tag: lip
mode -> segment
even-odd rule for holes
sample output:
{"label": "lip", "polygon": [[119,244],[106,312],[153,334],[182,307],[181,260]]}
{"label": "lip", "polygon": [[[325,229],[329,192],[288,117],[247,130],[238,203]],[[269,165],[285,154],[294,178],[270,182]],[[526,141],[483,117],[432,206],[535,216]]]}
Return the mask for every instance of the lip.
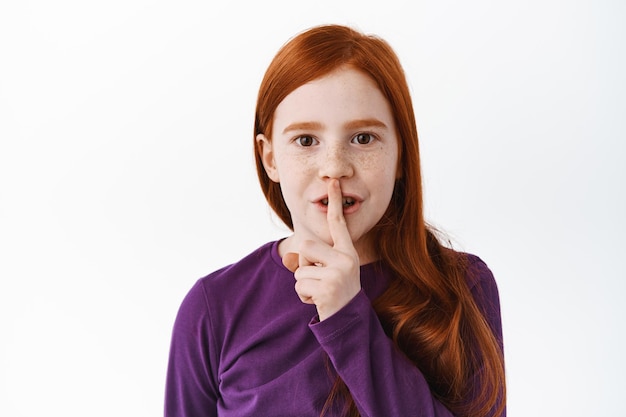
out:
{"label": "lip", "polygon": [[[363,199],[357,195],[352,194],[348,193],[343,193],[341,198],[346,197],[350,198],[354,200],[354,204],[343,208],[343,214],[346,215],[351,214],[358,211],[363,201]],[[328,209],[328,206],[323,204],[322,200],[329,198],[327,194],[326,195],[321,196],[313,201],[319,210],[324,213],[327,213]]]}

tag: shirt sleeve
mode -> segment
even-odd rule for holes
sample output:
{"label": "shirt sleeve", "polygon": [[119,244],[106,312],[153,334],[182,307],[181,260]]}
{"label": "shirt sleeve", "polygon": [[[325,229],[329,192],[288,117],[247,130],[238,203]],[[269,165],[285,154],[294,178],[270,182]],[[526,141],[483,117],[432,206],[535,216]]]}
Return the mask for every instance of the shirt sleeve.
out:
{"label": "shirt sleeve", "polygon": [[433,397],[423,375],[393,343],[386,335],[368,297],[362,290],[354,299],[341,310],[324,321],[310,324],[311,329],[319,342],[328,355],[336,370],[348,387],[362,417],[402,416],[439,417],[453,417],[452,413]]}
{"label": "shirt sleeve", "polygon": [[[454,417],[454,415],[433,396],[428,384],[420,370],[400,351],[385,333],[367,295],[361,290],[353,300],[337,313],[321,322],[311,322],[310,327],[316,338],[330,358],[336,370],[348,387],[358,409],[363,417],[376,417],[394,415],[409,417],[413,416],[428,417]],[[502,336],[498,295],[494,279],[487,267],[474,266],[480,268],[480,275],[472,286],[471,291],[500,343]]]}
{"label": "shirt sleeve", "polygon": [[166,382],[164,417],[210,417],[217,416],[217,404],[218,394],[217,383],[212,376],[217,363],[216,351],[210,336],[212,328],[207,309],[206,295],[200,280],[192,288],[183,301],[177,315],[173,328]]}

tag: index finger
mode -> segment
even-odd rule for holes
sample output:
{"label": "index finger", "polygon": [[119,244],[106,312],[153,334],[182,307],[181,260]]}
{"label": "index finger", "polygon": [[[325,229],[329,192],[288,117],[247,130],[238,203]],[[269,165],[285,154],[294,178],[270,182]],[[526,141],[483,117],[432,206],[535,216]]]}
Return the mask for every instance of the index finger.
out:
{"label": "index finger", "polygon": [[327,219],[330,235],[333,242],[333,247],[338,248],[352,248],[353,246],[352,241],[343,212],[343,199],[339,180],[331,179],[328,183],[328,200]]}

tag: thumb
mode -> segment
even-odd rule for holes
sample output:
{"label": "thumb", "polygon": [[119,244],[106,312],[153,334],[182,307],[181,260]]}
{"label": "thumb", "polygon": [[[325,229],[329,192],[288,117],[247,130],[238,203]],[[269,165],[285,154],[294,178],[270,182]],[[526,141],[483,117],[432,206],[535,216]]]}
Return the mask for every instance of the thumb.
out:
{"label": "thumb", "polygon": [[289,252],[282,257],[282,261],[285,267],[291,271],[291,272],[295,272],[298,268],[299,266],[299,253]]}

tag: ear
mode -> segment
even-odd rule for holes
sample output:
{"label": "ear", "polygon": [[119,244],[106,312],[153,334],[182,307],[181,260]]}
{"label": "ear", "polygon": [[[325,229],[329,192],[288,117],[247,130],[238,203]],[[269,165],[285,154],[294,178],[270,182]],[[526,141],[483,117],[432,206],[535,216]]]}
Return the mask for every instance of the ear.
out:
{"label": "ear", "polygon": [[271,180],[277,183],[280,183],[278,172],[275,161],[274,157],[274,153],[272,143],[264,134],[258,134],[256,137],[256,143],[263,165],[268,176]]}

